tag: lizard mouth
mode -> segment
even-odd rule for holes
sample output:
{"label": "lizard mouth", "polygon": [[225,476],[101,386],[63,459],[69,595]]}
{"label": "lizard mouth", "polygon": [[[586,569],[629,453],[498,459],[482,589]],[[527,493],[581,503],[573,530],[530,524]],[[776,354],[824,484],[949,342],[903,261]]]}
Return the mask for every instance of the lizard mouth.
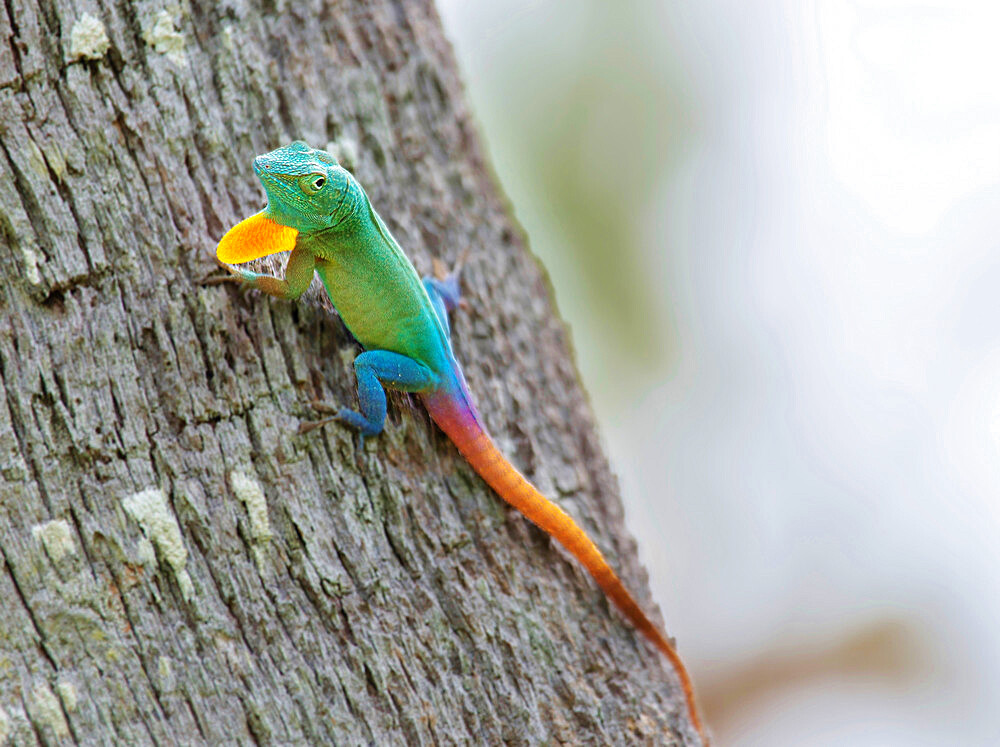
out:
{"label": "lizard mouth", "polygon": [[271,171],[267,164],[259,165],[260,157],[254,160],[254,169],[262,185],[267,196],[267,201],[269,205],[272,201],[272,191],[277,196],[282,196],[286,198],[294,197],[295,191],[291,183],[292,177]]}

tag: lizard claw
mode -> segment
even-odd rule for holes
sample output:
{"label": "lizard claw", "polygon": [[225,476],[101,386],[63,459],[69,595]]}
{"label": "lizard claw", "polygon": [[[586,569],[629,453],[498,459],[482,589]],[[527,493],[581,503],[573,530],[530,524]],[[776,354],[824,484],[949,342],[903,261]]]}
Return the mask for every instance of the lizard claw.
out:
{"label": "lizard claw", "polygon": [[227,283],[237,283],[241,282],[240,278],[232,275],[227,275],[223,276],[217,275],[208,275],[195,282],[196,284],[202,286],[215,286]]}
{"label": "lizard claw", "polygon": [[460,282],[460,275],[470,250],[464,249],[450,271],[443,261],[437,258],[432,259],[433,276],[428,276],[423,278],[424,285],[432,295],[436,293],[446,311],[451,311],[457,307],[465,309],[469,308],[469,304],[461,297]]}
{"label": "lizard claw", "polygon": [[320,400],[312,400],[309,405],[318,412],[329,415],[335,415],[340,412],[340,408],[335,407]]}
{"label": "lizard claw", "polygon": [[300,421],[297,431],[298,435],[303,435],[312,431],[323,427],[331,422],[338,420],[337,416],[334,416],[315,421]]}
{"label": "lizard claw", "polygon": [[[344,413],[350,413],[351,411],[341,408],[334,408],[321,402],[314,401],[312,404],[314,408],[326,412],[334,413],[331,416],[314,421],[300,421],[297,431],[297,435],[303,435],[319,429],[330,423],[335,421],[345,423],[354,430],[355,426],[349,417],[344,417]],[[359,452],[363,452],[367,434],[361,429],[356,430],[357,438],[357,447]]]}
{"label": "lizard claw", "polygon": [[197,281],[197,285],[208,286],[214,286],[232,282],[237,283],[243,282],[237,270],[235,270],[230,266],[224,263],[215,256],[214,258],[218,269],[226,270],[227,275],[221,275],[209,274]]}
{"label": "lizard claw", "polygon": [[460,274],[469,255],[469,249],[467,248],[462,251],[451,270],[442,260],[436,257],[432,259],[432,267],[435,278],[441,281],[447,282],[453,278],[457,279]]}
{"label": "lizard claw", "polygon": [[344,422],[346,420],[342,416],[346,409],[332,406],[320,400],[312,400],[309,405],[318,412],[329,416],[328,417],[313,421],[301,421],[297,431],[299,435],[302,435],[318,429],[334,421]]}

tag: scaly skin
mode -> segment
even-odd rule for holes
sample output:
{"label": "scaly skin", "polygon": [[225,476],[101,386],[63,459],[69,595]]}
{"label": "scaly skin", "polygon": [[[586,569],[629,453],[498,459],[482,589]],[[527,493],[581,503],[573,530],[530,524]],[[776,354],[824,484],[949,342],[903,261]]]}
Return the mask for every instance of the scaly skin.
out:
{"label": "scaly skin", "polygon": [[256,158],[253,166],[268,195],[267,209],[232,228],[220,242],[217,253],[222,263],[239,263],[280,251],[291,250],[284,279],[228,268],[241,283],[284,299],[296,299],[305,291],[316,271],[345,324],[366,350],[355,359],[360,410],[339,409],[331,420],[339,420],[358,430],[362,438],[382,432],[386,413],[385,386],[419,394],[432,417],[472,466],[500,496],[575,555],[621,612],[673,663],[685,695],[689,716],[704,743],[707,739],[695,705],[692,685],[683,663],[664,633],[646,616],[590,538],[563,510],[547,499],[502,456],[482,426],[450,342],[447,312],[458,303],[457,272],[445,280],[421,279],[372,206],[360,184],[328,154],[297,142]]}

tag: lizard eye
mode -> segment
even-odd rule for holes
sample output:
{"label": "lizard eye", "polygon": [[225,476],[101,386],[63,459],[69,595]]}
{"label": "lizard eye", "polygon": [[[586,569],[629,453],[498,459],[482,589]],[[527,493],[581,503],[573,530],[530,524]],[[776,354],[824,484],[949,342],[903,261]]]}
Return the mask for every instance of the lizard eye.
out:
{"label": "lizard eye", "polygon": [[326,182],[326,176],[319,174],[311,174],[303,177],[299,180],[300,188],[307,194],[312,195],[316,194],[322,189]]}

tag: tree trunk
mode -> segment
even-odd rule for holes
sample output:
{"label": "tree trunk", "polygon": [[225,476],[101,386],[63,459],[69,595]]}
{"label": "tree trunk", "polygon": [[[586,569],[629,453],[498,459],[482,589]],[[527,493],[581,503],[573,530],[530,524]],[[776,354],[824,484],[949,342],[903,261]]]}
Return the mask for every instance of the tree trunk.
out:
{"label": "tree trunk", "polygon": [[253,155],[297,139],[338,151],[419,268],[428,272],[432,256],[450,263],[469,248],[463,288],[470,305],[453,316],[456,349],[488,427],[513,461],[583,524],[648,610],[652,604],[574,365],[566,330],[555,314],[544,275],[529,253],[483,158],[439,20],[430,2],[195,2],[166,6],[144,1],[6,0],[0,21],[0,246],[6,273],[0,304],[0,595],[0,743],[269,743],[695,743],[672,671],[611,607],[583,570],[488,489],[410,397],[393,397],[386,432],[358,449],[352,432],[335,425],[302,437],[295,434],[313,399],[354,404],[354,343],[315,288],[298,304],[195,282],[214,270],[214,245],[228,226],[261,208],[264,197],[250,166]]}

